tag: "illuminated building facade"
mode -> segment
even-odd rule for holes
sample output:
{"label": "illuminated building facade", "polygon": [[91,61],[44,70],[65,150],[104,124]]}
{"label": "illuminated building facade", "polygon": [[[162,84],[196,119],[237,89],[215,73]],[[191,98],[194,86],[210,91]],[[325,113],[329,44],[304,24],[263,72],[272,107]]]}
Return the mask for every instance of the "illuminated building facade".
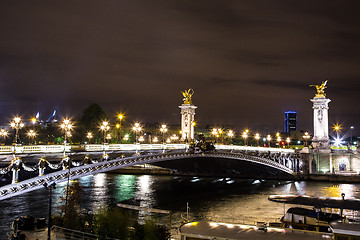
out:
{"label": "illuminated building facade", "polygon": [[284,132],[289,133],[292,131],[296,131],[297,129],[297,112],[293,111],[286,111],[284,114]]}

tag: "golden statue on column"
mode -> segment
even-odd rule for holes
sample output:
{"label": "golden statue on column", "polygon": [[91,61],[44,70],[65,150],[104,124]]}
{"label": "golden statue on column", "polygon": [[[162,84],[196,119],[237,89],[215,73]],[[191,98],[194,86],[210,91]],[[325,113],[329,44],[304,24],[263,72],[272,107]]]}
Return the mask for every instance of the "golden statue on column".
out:
{"label": "golden statue on column", "polygon": [[326,85],[328,80],[326,80],[320,85],[310,85],[310,87],[311,87],[315,86],[317,91],[317,95],[316,93],[315,97],[325,97],[326,95],[324,89],[328,88],[327,87]]}
{"label": "golden statue on column", "polygon": [[188,90],[183,91],[185,92],[180,92],[182,93],[184,97],[183,102],[184,100],[184,104],[192,104],[192,98],[191,100],[193,93],[194,95],[194,90],[192,89],[188,89]]}

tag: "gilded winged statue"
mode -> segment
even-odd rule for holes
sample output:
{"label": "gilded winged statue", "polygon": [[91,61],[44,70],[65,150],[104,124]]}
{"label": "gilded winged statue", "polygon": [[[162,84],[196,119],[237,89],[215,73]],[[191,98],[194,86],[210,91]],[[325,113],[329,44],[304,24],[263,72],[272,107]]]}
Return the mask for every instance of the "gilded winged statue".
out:
{"label": "gilded winged statue", "polygon": [[187,89],[189,90],[185,90],[184,92],[180,92],[182,93],[184,97],[183,102],[184,100],[184,104],[192,104],[192,99],[191,101],[192,96],[194,93],[193,89]]}
{"label": "gilded winged statue", "polygon": [[324,89],[328,88],[327,87],[326,85],[328,80],[326,80],[320,85],[310,85],[310,87],[311,87],[315,86],[317,91],[317,94],[314,96],[319,97],[325,97],[326,94],[325,93]]}

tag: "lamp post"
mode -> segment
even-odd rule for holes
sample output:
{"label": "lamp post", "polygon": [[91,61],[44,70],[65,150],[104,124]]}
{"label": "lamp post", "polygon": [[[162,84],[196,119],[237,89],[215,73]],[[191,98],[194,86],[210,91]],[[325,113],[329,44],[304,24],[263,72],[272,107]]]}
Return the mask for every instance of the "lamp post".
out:
{"label": "lamp post", "polygon": [[232,146],[232,139],[234,136],[234,131],[232,130],[228,130],[228,134],[227,134],[230,139],[230,142]]}
{"label": "lamp post", "polygon": [[168,131],[167,126],[168,125],[162,124],[160,130],[160,131],[162,134],[162,142],[165,143],[165,133]]}
{"label": "lamp post", "polygon": [[[64,131],[64,149],[63,154],[65,160],[66,154],[66,147],[67,137],[71,137],[71,133],[72,125],[69,119],[64,119],[62,125],[61,123],[61,127]],[[68,170],[67,179],[66,193],[66,197],[65,201],[67,206],[68,201],[69,187],[70,181],[71,165],[71,161],[70,157],[67,157],[67,165]],[[65,210],[65,214],[67,209],[67,207]]]}
{"label": "lamp post", "polygon": [[71,133],[72,125],[69,119],[64,119],[62,125],[61,123],[61,127],[64,131],[64,147],[63,156],[66,156],[66,148],[67,136],[71,137]]}
{"label": "lamp post", "polygon": [[27,132],[27,136],[34,141],[36,134],[36,132],[32,129]]}
{"label": "lamp post", "polygon": [[31,121],[33,126],[33,130],[35,130],[35,125],[37,121],[37,119],[38,118],[35,117],[31,118]]}
{"label": "lamp post", "polygon": [[280,134],[281,133],[276,133],[276,137],[278,138],[276,138],[278,146],[279,146],[280,149],[281,145],[282,144],[280,144],[282,140]]}
{"label": "lamp post", "polygon": [[92,140],[93,136],[92,132],[88,132],[86,137],[90,140],[88,140],[90,145],[91,142],[91,138]]}
{"label": "lamp post", "polygon": [[135,133],[135,143],[139,142],[138,141],[137,135],[139,131],[139,133],[140,133],[142,129],[142,126],[141,128],[140,123],[136,122],[133,127],[132,129]]}
{"label": "lamp post", "polygon": [[124,118],[124,116],[121,112],[120,114],[118,114],[119,123],[117,125],[116,123],[116,127],[118,130],[118,136],[117,140],[118,138],[118,144],[120,139],[120,143],[121,141],[121,122]]}
{"label": "lamp post", "polygon": [[49,201],[48,218],[48,238],[46,239],[50,240],[51,238],[52,217],[51,219],[52,212],[52,189],[55,189],[56,187],[56,186],[55,182],[54,182],[50,184],[44,183],[44,187],[49,190]]}
{"label": "lamp post", "polygon": [[213,128],[211,133],[214,137],[215,144],[217,141],[217,139],[219,136],[217,128]]}
{"label": "lamp post", "polygon": [[0,136],[4,138],[4,143],[5,145],[5,140],[8,134],[8,133],[5,129],[1,129],[0,132]]}
{"label": "lamp post", "polygon": [[257,146],[259,147],[259,141],[261,137],[259,133],[256,133],[254,137],[255,138],[257,142]]}
{"label": "lamp post", "polygon": [[289,145],[291,141],[290,137],[288,137],[287,136],[286,141],[289,149]]}
{"label": "lamp post", "polygon": [[308,143],[307,142],[310,138],[311,137],[309,133],[307,132],[305,132],[303,136],[302,136],[305,141],[305,147],[307,147]]}
{"label": "lamp post", "polygon": [[242,133],[242,137],[244,138],[244,146],[247,146],[247,142],[248,134],[249,130],[247,129]]}
{"label": "lamp post", "polygon": [[354,145],[353,144],[353,132],[354,126],[352,126],[350,127],[351,137],[351,142],[350,146]]}
{"label": "lamp post", "polygon": [[268,141],[269,149],[271,146],[271,138],[272,140],[271,135],[267,135],[266,140]]}
{"label": "lamp post", "polygon": [[180,138],[175,134],[173,134],[170,138],[171,141],[175,142]]}
{"label": "lamp post", "polygon": [[15,144],[19,143],[20,140],[19,135],[19,129],[23,127],[24,127],[24,125],[21,121],[21,118],[20,117],[16,117],[12,120],[14,121],[10,123],[10,126],[13,128],[15,128],[15,137],[14,142]]}
{"label": "lamp post", "polygon": [[104,120],[100,126],[100,128],[103,132],[103,156],[105,156],[105,147],[106,143],[107,131],[111,130],[110,129],[109,122],[105,121]]}
{"label": "lamp post", "polygon": [[336,124],[333,125],[333,130],[336,132],[337,136],[337,140],[339,137],[339,133],[341,130],[342,129],[341,124],[336,123]]}

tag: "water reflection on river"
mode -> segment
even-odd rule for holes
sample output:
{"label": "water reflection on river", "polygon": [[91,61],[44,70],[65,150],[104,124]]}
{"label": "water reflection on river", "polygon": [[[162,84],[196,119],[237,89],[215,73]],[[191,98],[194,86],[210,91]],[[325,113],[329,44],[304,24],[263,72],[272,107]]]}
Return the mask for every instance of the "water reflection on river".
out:
{"label": "water reflection on river", "polygon": [[[360,184],[343,184],[323,182],[281,182],[273,181],[255,182],[246,180],[189,178],[162,176],[154,176],[142,175],[142,176],[101,173],[93,176],[84,177],[79,180],[85,191],[83,208],[94,210],[104,206],[122,202],[148,207],[170,210],[173,212],[173,222],[180,222],[185,215],[187,202],[189,202],[191,212],[193,217],[211,219],[222,221],[229,221],[253,223],[255,221],[273,221],[283,216],[283,204],[274,203],[267,200],[268,195],[275,194],[304,194],[312,196],[339,197],[341,193],[345,193],[347,198],[360,198]],[[0,228],[0,239],[4,239],[10,228],[10,223],[14,218],[25,215],[33,215],[37,217],[46,217],[48,208],[48,192],[43,189],[2,201],[1,200]],[[58,199],[67,183],[60,183],[54,191],[53,197],[54,209],[59,205]],[[144,217],[145,213],[141,213],[139,217]]]}

